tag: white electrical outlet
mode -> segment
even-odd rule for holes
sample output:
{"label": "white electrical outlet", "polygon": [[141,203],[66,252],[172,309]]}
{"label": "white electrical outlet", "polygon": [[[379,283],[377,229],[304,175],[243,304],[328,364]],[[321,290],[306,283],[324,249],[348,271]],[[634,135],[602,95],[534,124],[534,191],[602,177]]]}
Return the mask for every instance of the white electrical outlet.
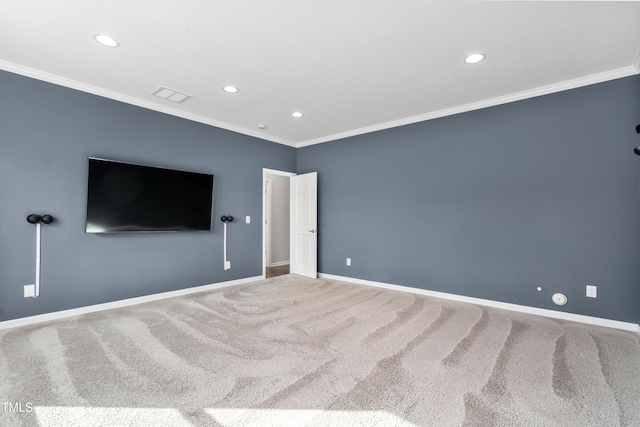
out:
{"label": "white electrical outlet", "polygon": [[33,284],[29,284],[31,285],[25,285],[24,288],[24,298],[31,298],[35,296],[35,285]]}
{"label": "white electrical outlet", "polygon": [[249,224],[250,222],[250,216],[246,216],[246,224]]}
{"label": "white electrical outlet", "polygon": [[597,286],[593,285],[586,285],[586,297],[595,298],[597,298]]}
{"label": "white electrical outlet", "polygon": [[347,266],[351,266],[351,258],[346,258],[346,264]]}
{"label": "white electrical outlet", "polygon": [[226,269],[231,269],[231,263],[230,261],[226,261],[226,266],[225,264]]}

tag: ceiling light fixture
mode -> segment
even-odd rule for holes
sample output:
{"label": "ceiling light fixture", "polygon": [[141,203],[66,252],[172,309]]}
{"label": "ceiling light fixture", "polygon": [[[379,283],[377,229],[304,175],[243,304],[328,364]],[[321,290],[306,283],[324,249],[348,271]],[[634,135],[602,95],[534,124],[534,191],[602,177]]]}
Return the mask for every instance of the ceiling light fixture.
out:
{"label": "ceiling light fixture", "polygon": [[468,56],[464,59],[464,62],[468,64],[472,64],[477,63],[485,59],[486,55],[481,53],[475,53]]}
{"label": "ceiling light fixture", "polygon": [[239,92],[239,89],[233,86],[229,85],[223,87],[223,90],[228,93],[235,93]]}
{"label": "ceiling light fixture", "polygon": [[304,114],[301,112],[294,112],[290,115],[295,118],[299,118],[303,117]]}
{"label": "ceiling light fixture", "polygon": [[258,128],[263,130],[268,128],[267,125],[263,124],[258,124],[257,126]]}
{"label": "ceiling light fixture", "polygon": [[118,47],[120,45],[118,41],[112,37],[104,34],[95,34],[93,37],[95,41],[104,46],[113,48]]}

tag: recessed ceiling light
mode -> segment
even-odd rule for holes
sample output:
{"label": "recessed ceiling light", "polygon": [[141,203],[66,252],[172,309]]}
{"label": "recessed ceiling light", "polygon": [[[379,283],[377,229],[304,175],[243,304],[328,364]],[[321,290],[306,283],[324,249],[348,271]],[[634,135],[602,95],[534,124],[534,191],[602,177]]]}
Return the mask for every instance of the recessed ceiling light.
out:
{"label": "recessed ceiling light", "polygon": [[120,45],[118,41],[112,37],[104,34],[97,34],[92,37],[97,41],[97,42],[104,46],[109,47],[117,47]]}
{"label": "recessed ceiling light", "polygon": [[223,87],[223,90],[228,93],[236,93],[240,90],[239,89],[233,86],[229,85]]}
{"label": "recessed ceiling light", "polygon": [[301,112],[294,112],[290,115],[295,118],[299,118],[303,117],[304,114]]}
{"label": "recessed ceiling light", "polygon": [[481,53],[475,53],[468,56],[464,59],[464,62],[468,64],[472,64],[477,63],[485,59],[486,55]]}

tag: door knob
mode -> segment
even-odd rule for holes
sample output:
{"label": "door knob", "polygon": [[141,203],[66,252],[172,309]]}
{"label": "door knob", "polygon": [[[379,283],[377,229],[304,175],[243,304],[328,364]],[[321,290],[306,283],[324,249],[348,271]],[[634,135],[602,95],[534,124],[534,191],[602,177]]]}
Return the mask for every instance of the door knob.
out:
{"label": "door knob", "polygon": [[310,229],[312,230],[308,230],[308,232],[315,233],[315,229]]}

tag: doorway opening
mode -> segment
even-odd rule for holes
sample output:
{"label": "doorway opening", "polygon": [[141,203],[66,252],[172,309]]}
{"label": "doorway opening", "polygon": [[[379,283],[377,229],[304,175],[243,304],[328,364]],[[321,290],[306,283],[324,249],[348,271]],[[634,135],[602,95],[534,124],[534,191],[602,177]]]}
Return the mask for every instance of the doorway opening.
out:
{"label": "doorway opening", "polygon": [[290,178],[297,174],[277,170],[263,169],[263,274],[265,278],[273,277],[290,273]]}

